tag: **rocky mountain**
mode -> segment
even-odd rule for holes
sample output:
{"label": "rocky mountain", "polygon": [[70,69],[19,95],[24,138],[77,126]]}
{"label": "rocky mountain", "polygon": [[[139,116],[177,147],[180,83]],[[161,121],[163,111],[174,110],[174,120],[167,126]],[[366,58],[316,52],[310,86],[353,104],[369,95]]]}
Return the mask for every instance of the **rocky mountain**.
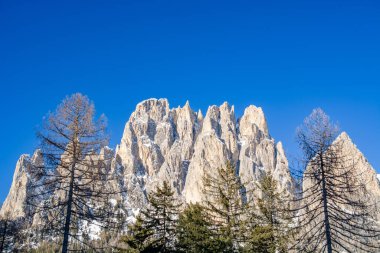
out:
{"label": "rocky mountain", "polygon": [[[169,181],[174,188],[178,196],[187,202],[202,201],[202,177],[205,171],[211,171],[225,164],[228,158],[236,164],[237,171],[248,189],[253,189],[258,178],[267,171],[271,171],[279,181],[282,188],[290,190],[292,186],[292,181],[288,168],[288,163],[281,143],[276,143],[269,133],[263,110],[254,106],[249,106],[238,121],[235,115],[234,108],[226,102],[219,106],[209,106],[205,118],[200,111],[196,112],[191,109],[189,101],[182,107],[170,108],[167,99],[148,99],[138,104],[126,124],[121,141],[114,151],[107,148],[102,151],[102,155],[112,156],[109,166],[111,171],[118,175],[119,181],[112,186],[126,192],[115,198],[122,202],[132,215],[145,204],[147,193],[153,187],[164,180]],[[11,213],[12,217],[23,217],[26,208],[25,201],[30,180],[35,180],[29,172],[31,164],[41,163],[41,159],[37,150],[33,157],[23,155],[17,163],[13,182],[8,196],[2,207],[0,214]]]}
{"label": "rocky mountain", "polygon": [[246,109],[241,119],[237,120],[234,112],[234,108],[226,102],[220,106],[210,106],[204,118],[200,111],[196,112],[191,109],[189,101],[182,107],[170,109],[167,99],[149,99],[138,104],[126,125],[120,145],[116,148],[114,166],[123,178],[123,186],[129,194],[123,197],[126,205],[135,208],[141,208],[146,200],[146,193],[156,185],[164,180],[169,181],[174,188],[177,195],[187,202],[202,201],[202,177],[206,170],[211,171],[225,164],[228,158],[234,162],[241,177],[247,188],[253,188],[256,181],[266,171],[272,171],[281,184],[283,188],[292,189],[292,180],[288,168],[288,164],[281,143],[276,143],[270,136],[262,109],[251,106]]}
{"label": "rocky mountain", "polygon": [[353,142],[346,132],[342,132],[337,138],[333,144],[338,142],[342,149],[342,154],[345,158],[346,167],[352,166],[355,170],[356,180],[361,183],[365,187],[362,191],[357,193],[357,198],[363,198],[367,200],[366,202],[372,207],[374,214],[377,214],[377,220],[380,220],[380,183],[377,177],[376,172],[361,152]]}
{"label": "rocky mountain", "polygon": [[41,154],[39,150],[36,150],[32,157],[26,154],[22,155],[17,162],[11,187],[9,193],[0,210],[0,217],[6,216],[12,219],[24,216],[27,208],[26,203],[26,199],[28,194],[35,194],[30,191],[29,185],[35,180],[40,180],[37,178],[31,177],[32,173],[31,170],[36,167],[31,165],[35,165],[40,168],[43,163],[43,159]]}
{"label": "rocky mountain", "polygon": [[[324,243],[320,243],[319,239],[325,240],[325,224],[329,224],[331,228],[331,237],[335,244],[336,252],[347,252],[347,249],[355,249],[354,252],[379,252],[373,249],[377,247],[365,245],[378,245],[379,238],[371,233],[371,228],[377,227],[380,223],[380,184],[375,171],[364,156],[352,141],[348,134],[343,132],[335,139],[325,152],[324,157],[320,159],[324,163],[325,173],[325,181],[321,183],[321,173],[312,173],[320,168],[319,159],[319,154],[308,165],[306,170],[307,176],[304,173],[303,188],[303,198],[300,202],[304,208],[299,210],[297,222],[301,222],[304,232],[300,235],[305,237],[305,243],[304,247],[314,247],[313,252],[323,252]],[[326,207],[322,201],[323,197],[321,193],[323,185],[328,196]],[[326,220],[326,213],[329,223],[324,223]]]}
{"label": "rocky mountain", "polygon": [[[355,177],[355,185],[363,185],[364,187],[362,194],[366,196],[367,200],[373,202],[372,205],[380,205],[380,183],[378,179],[376,172],[362,153],[353,142],[346,132],[342,132],[334,141],[331,146],[335,146],[339,148],[340,151],[339,158],[342,161],[343,165],[342,167],[346,170],[350,170]],[[308,190],[310,182],[308,179],[303,181],[304,185],[303,188]]]}
{"label": "rocky mountain", "polygon": [[[167,99],[148,99],[138,104],[125,126],[124,132],[120,143],[115,150],[104,148],[100,155],[111,157],[108,167],[119,178],[111,187],[122,191],[114,200],[123,203],[128,216],[132,217],[146,204],[147,194],[156,184],[166,180],[173,186],[178,197],[187,202],[203,201],[202,188],[202,178],[205,172],[213,173],[217,167],[225,165],[228,159],[236,165],[237,172],[248,191],[254,194],[258,193],[255,184],[260,177],[270,171],[278,181],[281,189],[291,192],[293,187],[293,182],[289,171],[288,162],[281,142],[277,142],[270,136],[266,120],[262,109],[252,105],[246,108],[241,118],[237,119],[233,107],[226,102],[219,106],[210,106],[204,117],[201,111],[196,112],[191,109],[189,101],[182,107],[170,108]],[[25,200],[29,191],[28,184],[33,180],[42,180],[33,176],[30,172],[31,165],[41,165],[42,160],[38,150],[32,157],[22,155],[17,163],[12,185],[9,194],[0,211],[0,216],[9,213],[12,218],[22,217],[26,210]],[[362,155],[352,143],[347,146],[355,151],[357,156],[361,158],[364,169],[370,177],[374,179],[369,187],[376,196],[380,196],[380,189],[375,172]]]}

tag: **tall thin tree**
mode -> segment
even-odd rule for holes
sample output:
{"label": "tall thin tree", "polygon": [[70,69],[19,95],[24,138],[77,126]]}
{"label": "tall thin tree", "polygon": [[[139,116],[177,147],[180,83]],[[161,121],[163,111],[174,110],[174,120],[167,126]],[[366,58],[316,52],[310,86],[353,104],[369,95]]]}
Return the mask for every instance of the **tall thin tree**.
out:
{"label": "tall thin tree", "polygon": [[215,173],[206,173],[203,179],[204,187],[203,192],[205,197],[204,202],[205,210],[212,224],[212,228],[219,241],[224,244],[224,252],[233,252],[240,251],[242,242],[244,241],[243,237],[244,229],[243,229],[245,213],[245,203],[243,202],[242,193],[244,188],[237,174],[235,166],[232,162],[227,162],[225,166],[219,167]]}
{"label": "tall thin tree", "polygon": [[179,215],[179,209],[182,204],[175,198],[173,189],[166,180],[162,185],[163,186],[157,185],[155,189],[149,193],[148,199],[149,203],[145,209],[141,210],[141,214],[138,218],[136,223],[130,230],[130,235],[123,239],[123,242],[129,246],[129,250],[133,249],[142,252],[160,252],[164,253],[171,252],[176,252],[175,248],[177,227]]}
{"label": "tall thin tree", "polygon": [[216,240],[216,236],[211,229],[212,224],[208,218],[203,206],[202,207],[199,203],[187,205],[185,209],[181,213],[179,219],[177,228],[177,232],[178,242],[176,246],[177,252],[199,253],[203,253],[222,252],[223,250],[222,245]]}
{"label": "tall thin tree", "polygon": [[106,152],[101,152],[109,140],[106,131],[106,118],[102,115],[96,121],[94,104],[84,95],[77,93],[63,100],[55,112],[47,116],[41,129],[37,134],[41,141],[41,151],[45,161],[41,167],[34,168],[34,180],[31,186],[37,194],[28,196],[28,201],[33,219],[33,223],[43,225],[42,231],[51,238],[62,238],[55,241],[62,241],[62,252],[66,253],[72,246],[80,244],[84,247],[89,247],[91,243],[85,240],[84,227],[88,226],[108,227],[110,223],[110,215],[103,207],[108,205],[110,196],[115,192],[108,188],[107,182],[112,179],[106,164],[109,157]]}
{"label": "tall thin tree", "polygon": [[305,120],[303,125],[297,129],[298,142],[304,154],[303,187],[299,201],[300,206],[296,210],[296,220],[300,231],[295,248],[299,251],[310,252],[378,252],[379,232],[370,211],[370,207],[367,202],[367,197],[361,174],[362,172],[353,154],[344,148],[344,139],[337,138],[338,128],[321,109],[315,109]]}
{"label": "tall thin tree", "polygon": [[279,185],[277,180],[275,180],[271,172],[267,172],[259,181],[257,185],[261,192],[261,196],[257,196],[257,204],[252,208],[249,216],[252,221],[250,224],[251,228],[249,232],[249,238],[244,249],[252,252],[271,253],[276,253],[274,252],[283,253],[288,252],[288,247],[291,236],[289,227],[292,218],[290,210],[290,194],[285,190],[279,190]]}

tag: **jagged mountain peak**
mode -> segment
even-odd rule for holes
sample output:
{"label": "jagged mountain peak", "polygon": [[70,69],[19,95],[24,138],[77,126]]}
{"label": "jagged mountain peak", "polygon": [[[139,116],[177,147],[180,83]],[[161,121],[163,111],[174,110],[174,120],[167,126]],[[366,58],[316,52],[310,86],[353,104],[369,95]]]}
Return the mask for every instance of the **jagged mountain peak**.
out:
{"label": "jagged mountain peak", "polygon": [[157,104],[155,105],[160,104],[169,106],[169,103],[167,98],[149,98],[139,102],[136,106],[136,110],[138,110],[138,108],[142,106],[143,107],[147,107],[148,105]]}
{"label": "jagged mountain peak", "polygon": [[253,105],[250,105],[245,109],[244,113],[239,122],[239,126],[241,129],[245,129],[249,131],[242,131],[243,136],[244,135],[251,135],[253,130],[254,126],[255,126],[267,136],[269,135],[269,131],[267,126],[267,122],[263,111],[261,107],[257,107]]}
{"label": "jagged mountain peak", "polygon": [[347,132],[343,131],[337,136],[332,145],[337,144],[341,145],[344,152],[357,159],[359,159],[364,163],[365,163],[368,168],[370,167],[374,174],[375,172],[375,171],[369,163],[362,152],[359,149],[348,134]]}
{"label": "jagged mountain peak", "polygon": [[31,162],[34,164],[42,166],[43,162],[43,157],[41,149],[36,149],[31,159]]}
{"label": "jagged mountain peak", "polygon": [[198,121],[202,121],[204,117],[203,118],[203,114],[201,110],[199,109],[197,113],[197,115]]}
{"label": "jagged mountain peak", "polygon": [[0,212],[0,216],[9,216],[9,218],[13,219],[24,216],[25,212],[24,212],[26,197],[28,191],[27,186],[30,179],[29,176],[29,172],[31,163],[29,154],[23,154],[17,161],[12,183],[9,193],[1,208]]}
{"label": "jagged mountain peak", "polygon": [[132,113],[131,117],[132,117],[136,119],[144,121],[148,121],[150,119],[157,120],[155,121],[161,120],[166,116],[168,115],[169,111],[169,104],[167,99],[158,99],[153,98],[142,101],[136,107],[135,111]]}
{"label": "jagged mountain peak", "polygon": [[224,111],[232,113],[234,113],[234,106],[229,104],[227,101],[224,101],[220,106],[214,105],[210,105],[208,108],[206,115],[209,113],[211,114],[211,113]]}
{"label": "jagged mountain peak", "polygon": [[343,131],[334,139],[336,140],[334,140],[332,145],[334,145],[334,143],[344,143],[346,146],[349,145],[354,147],[357,148],[356,145],[350,137],[347,132]]}
{"label": "jagged mountain peak", "polygon": [[[203,180],[205,173],[216,173],[217,168],[225,165],[228,160],[236,166],[236,170],[247,191],[246,197],[255,200],[261,193],[256,184],[263,175],[270,172],[279,183],[279,189],[293,193],[294,184],[289,170],[289,166],[282,142],[277,142],[270,136],[265,116],[262,108],[251,105],[246,108],[241,118],[237,121],[235,114],[234,106],[226,102],[219,106],[213,105],[208,107],[207,113],[204,117],[201,111],[193,112],[188,101],[181,107],[170,108],[168,100],[151,98],[139,103],[127,122],[120,143],[114,150],[108,147],[103,147],[98,155],[107,157],[106,167],[118,178],[108,186],[121,193],[113,197],[112,201],[116,201],[121,204],[128,221],[140,211],[147,203],[147,194],[155,185],[160,184],[165,180],[172,186],[177,197],[188,203],[204,201]],[[31,168],[43,168],[43,158],[40,150],[36,150],[33,155],[22,155],[17,162],[11,189],[0,211],[0,216],[11,212],[11,218],[17,218],[25,215],[26,199],[31,190],[28,186],[33,180],[38,181],[30,171]],[[334,142],[342,141],[344,150],[351,153],[357,163],[358,169],[366,181],[366,187],[371,196],[371,200],[380,203],[380,178],[353,142],[346,132],[342,132]]]}
{"label": "jagged mountain peak", "polygon": [[[177,195],[181,197],[188,202],[202,201],[202,176],[206,170],[211,172],[220,166],[224,166],[227,160],[233,161],[236,165],[242,180],[248,184],[248,188],[252,188],[256,181],[267,171],[272,171],[284,187],[292,183],[285,154],[280,143],[276,144],[273,139],[269,136],[264,115],[261,108],[251,106],[246,109],[238,130],[234,107],[227,102],[219,106],[214,105],[209,107],[204,118],[200,109],[197,113],[192,110],[188,100],[182,107],[170,108],[168,100],[151,98],[139,103],[126,124],[122,138],[120,143],[114,151],[107,147],[103,148],[99,155],[107,156],[112,160],[107,166],[120,177],[119,183],[111,187],[127,193],[116,197],[130,210],[143,207],[146,202],[147,192],[156,184],[166,180],[173,186]],[[8,203],[17,203],[12,199],[16,198],[14,192],[24,192],[28,189],[24,188],[12,188]],[[30,162],[31,158],[25,157],[24,160]],[[34,157],[40,157],[38,150]],[[22,195],[18,203],[23,203]],[[38,159],[32,159],[34,164]],[[18,179],[13,184],[18,185]]]}
{"label": "jagged mountain peak", "polygon": [[352,141],[347,132],[343,131],[338,135],[339,136],[335,139],[340,140],[340,139],[343,140],[348,140],[352,142]]}
{"label": "jagged mountain peak", "polygon": [[[366,200],[365,201],[368,206],[370,214],[371,212],[380,222],[380,212],[378,211],[380,208],[380,183],[378,177],[375,170],[368,161],[362,152],[360,151],[347,132],[341,132],[335,139],[331,145],[331,147],[338,147],[339,153],[339,159],[341,159],[341,164],[342,168],[350,171],[355,178],[354,184],[358,185],[359,184],[361,185],[361,189],[354,192],[352,196],[354,198]],[[304,182],[304,188],[309,188],[310,183],[307,179]]]}
{"label": "jagged mountain peak", "polygon": [[230,106],[228,102],[225,102],[220,106],[213,105],[208,108],[206,115],[203,120],[203,132],[214,133],[218,136],[221,137],[222,134],[230,131],[235,131],[236,125],[236,120],[233,106]]}
{"label": "jagged mountain peak", "polygon": [[220,107],[219,105],[220,110],[224,110],[232,113],[233,111],[234,113],[234,106],[229,104],[226,100],[225,103],[224,101]]}

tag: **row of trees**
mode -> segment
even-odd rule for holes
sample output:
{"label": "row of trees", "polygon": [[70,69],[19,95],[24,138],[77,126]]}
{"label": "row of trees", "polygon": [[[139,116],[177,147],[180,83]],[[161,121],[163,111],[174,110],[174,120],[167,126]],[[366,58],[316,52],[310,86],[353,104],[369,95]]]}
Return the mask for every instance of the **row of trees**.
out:
{"label": "row of trees", "polygon": [[[123,241],[126,252],[258,252],[379,252],[379,225],[373,215],[361,172],[352,154],[345,152],[343,142],[337,141],[337,128],[321,110],[317,108],[305,121],[298,131],[298,140],[304,156],[298,191],[293,194],[285,194],[270,173],[265,173],[258,183],[256,188],[259,193],[250,198],[239,178],[232,162],[204,176],[204,202],[184,205],[175,196],[169,184],[165,182],[149,194],[149,205],[143,209]],[[34,238],[34,243],[41,245],[43,241],[54,242],[62,252],[96,250],[104,252],[110,247],[109,238],[124,231],[119,212],[111,205],[110,199],[119,192],[109,186],[117,184],[116,179],[109,169],[110,158],[103,148],[108,142],[105,117],[96,118],[94,106],[85,95],[75,94],[64,100],[54,113],[49,114],[39,132],[43,162],[35,164],[28,187],[26,216],[23,222],[29,229],[20,232],[21,224],[4,216],[0,222],[0,253],[15,249],[15,244],[21,247],[28,244],[24,238]],[[82,229],[84,223],[96,223],[106,234],[106,244],[94,242]],[[18,235],[24,239],[19,242],[14,241]],[[52,250],[55,246],[42,245]]]}
{"label": "row of trees", "polygon": [[123,240],[126,245],[125,252],[264,252],[287,252],[290,235],[288,227],[290,220],[289,209],[284,208],[289,201],[288,196],[278,189],[278,184],[271,174],[264,175],[258,185],[263,195],[257,199],[257,204],[244,202],[242,195],[243,187],[236,173],[236,169],[231,162],[224,167],[220,167],[215,174],[207,174],[204,178],[204,192],[205,200],[203,204],[195,203],[182,207],[179,200],[174,197],[174,192],[166,181],[149,194],[149,206],[139,214],[134,225],[130,228],[129,233]]}

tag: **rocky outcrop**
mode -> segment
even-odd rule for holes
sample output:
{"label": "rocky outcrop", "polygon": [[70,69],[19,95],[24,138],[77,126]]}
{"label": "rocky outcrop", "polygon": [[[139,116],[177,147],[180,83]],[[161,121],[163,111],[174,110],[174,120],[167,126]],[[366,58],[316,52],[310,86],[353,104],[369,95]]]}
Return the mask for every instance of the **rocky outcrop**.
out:
{"label": "rocky outcrop", "polygon": [[[355,194],[351,194],[349,198],[360,200],[365,200],[365,203],[375,216],[377,216],[377,220],[380,220],[380,182],[378,181],[376,172],[362,153],[353,142],[346,132],[342,132],[331,145],[339,148],[339,158],[341,161],[341,170],[348,171],[353,178],[350,178],[350,185],[357,188]],[[305,189],[309,188],[309,180],[305,180],[304,185]],[[347,206],[346,209],[350,209]]]}
{"label": "rocky outcrop", "polygon": [[372,210],[375,215],[377,215],[377,220],[380,220],[380,184],[377,178],[376,172],[362,153],[353,142],[346,132],[342,132],[337,138],[334,143],[341,145],[342,152],[342,156],[345,160],[345,167],[353,169],[353,175],[355,175],[356,184],[362,185],[365,187],[361,191],[356,193],[357,194],[356,198],[361,199],[366,199],[367,204]]}
{"label": "rocky outcrop", "polygon": [[36,171],[32,171],[39,168],[43,165],[43,161],[42,156],[40,150],[36,150],[32,157],[26,154],[22,155],[17,162],[15,170],[11,187],[8,195],[1,208],[0,213],[0,217],[4,217],[7,216],[7,218],[14,219],[24,217],[28,207],[27,207],[26,203],[28,194],[35,194],[34,190],[31,190],[29,186],[32,180],[41,180],[36,176],[30,176],[32,175],[36,175]]}
{"label": "rocky outcrop", "polygon": [[[349,178],[345,179],[344,183],[347,183],[355,188],[355,194],[350,194],[351,199],[365,200],[368,206],[373,208],[377,215],[380,215],[378,211],[380,207],[380,182],[378,181],[376,172],[361,152],[353,142],[346,132],[342,132],[334,141],[326,152],[330,152],[331,151],[339,162],[339,173],[346,174],[350,174]],[[306,193],[313,185],[310,176],[305,176],[303,182],[303,189]],[[311,168],[309,164],[307,171]],[[342,189],[340,194],[343,194]],[[333,173],[338,173],[338,169],[337,171]]]}
{"label": "rocky outcrop", "polygon": [[255,186],[255,184],[265,173],[270,172],[279,183],[279,188],[286,191],[291,192],[293,185],[291,176],[288,167],[288,162],[281,142],[275,143],[274,139],[270,137],[265,117],[262,109],[254,106],[248,106],[239,122],[239,137],[240,141],[239,168],[239,174],[242,180],[246,185],[248,192],[252,192],[259,194]]}
{"label": "rocky outcrop", "polygon": [[226,161],[231,159],[236,161],[239,152],[236,125],[236,121],[234,113],[234,108],[226,103],[219,107],[215,106],[210,106],[203,121],[202,129],[194,145],[194,154],[190,163],[185,188],[184,197],[187,202],[197,202],[202,201],[202,179],[206,171],[210,172],[221,166],[225,165]]}
{"label": "rocky outcrop", "polygon": [[[116,157],[118,169],[123,175],[127,194],[126,196],[128,204],[135,207],[141,207],[145,202],[147,192],[155,185],[165,180],[169,181],[179,196],[182,193],[185,183],[188,167],[193,154],[194,143],[198,134],[202,121],[202,117],[201,113],[196,113],[190,108],[189,101],[182,107],[170,109],[167,99],[150,99],[139,103],[126,125],[120,146],[116,149]],[[130,198],[134,195],[134,199]]]}
{"label": "rocky outcrop", "polygon": [[[200,110],[196,112],[191,109],[189,101],[182,107],[170,108],[167,99],[148,99],[138,104],[126,124],[120,144],[114,151],[105,147],[99,155],[112,157],[108,164],[109,170],[119,179],[110,186],[122,193],[115,197],[117,201],[121,201],[131,214],[145,205],[147,194],[156,184],[166,180],[172,185],[177,195],[185,201],[190,202],[202,201],[202,178],[205,171],[212,173],[220,166],[224,166],[228,159],[233,162],[242,181],[249,190],[255,190],[255,182],[267,172],[271,171],[283,189],[291,190],[292,181],[288,168],[288,163],[281,143],[276,143],[269,133],[265,117],[261,108],[253,106],[247,107],[240,121],[236,119],[234,108],[226,102],[219,106],[209,106],[205,117]],[[29,166],[33,159],[23,156],[18,163],[13,184],[8,197],[2,208],[2,212],[13,209],[15,215],[22,216],[28,182],[32,177],[28,172]]]}
{"label": "rocky outcrop", "polygon": [[[319,159],[313,159],[315,163],[310,162],[307,166],[304,176],[302,186],[303,194],[300,202],[302,207],[299,212],[297,221],[303,229],[299,236],[305,236],[306,246],[315,247],[314,251],[323,251],[323,246],[326,242],[320,242],[315,239],[325,239],[325,224],[329,224],[335,231],[331,235],[333,239],[333,244],[337,252],[345,252],[349,249],[355,252],[376,252],[372,250],[377,247],[379,238],[371,230],[377,228],[380,220],[380,184],[376,177],[375,171],[347,134],[343,131],[325,151],[323,161],[324,165],[325,181],[321,185],[321,167],[319,163]],[[323,186],[326,186],[327,202],[326,207],[321,199],[324,191]],[[372,244],[374,248],[365,246]],[[326,218],[328,218],[329,223],[325,223]]]}

